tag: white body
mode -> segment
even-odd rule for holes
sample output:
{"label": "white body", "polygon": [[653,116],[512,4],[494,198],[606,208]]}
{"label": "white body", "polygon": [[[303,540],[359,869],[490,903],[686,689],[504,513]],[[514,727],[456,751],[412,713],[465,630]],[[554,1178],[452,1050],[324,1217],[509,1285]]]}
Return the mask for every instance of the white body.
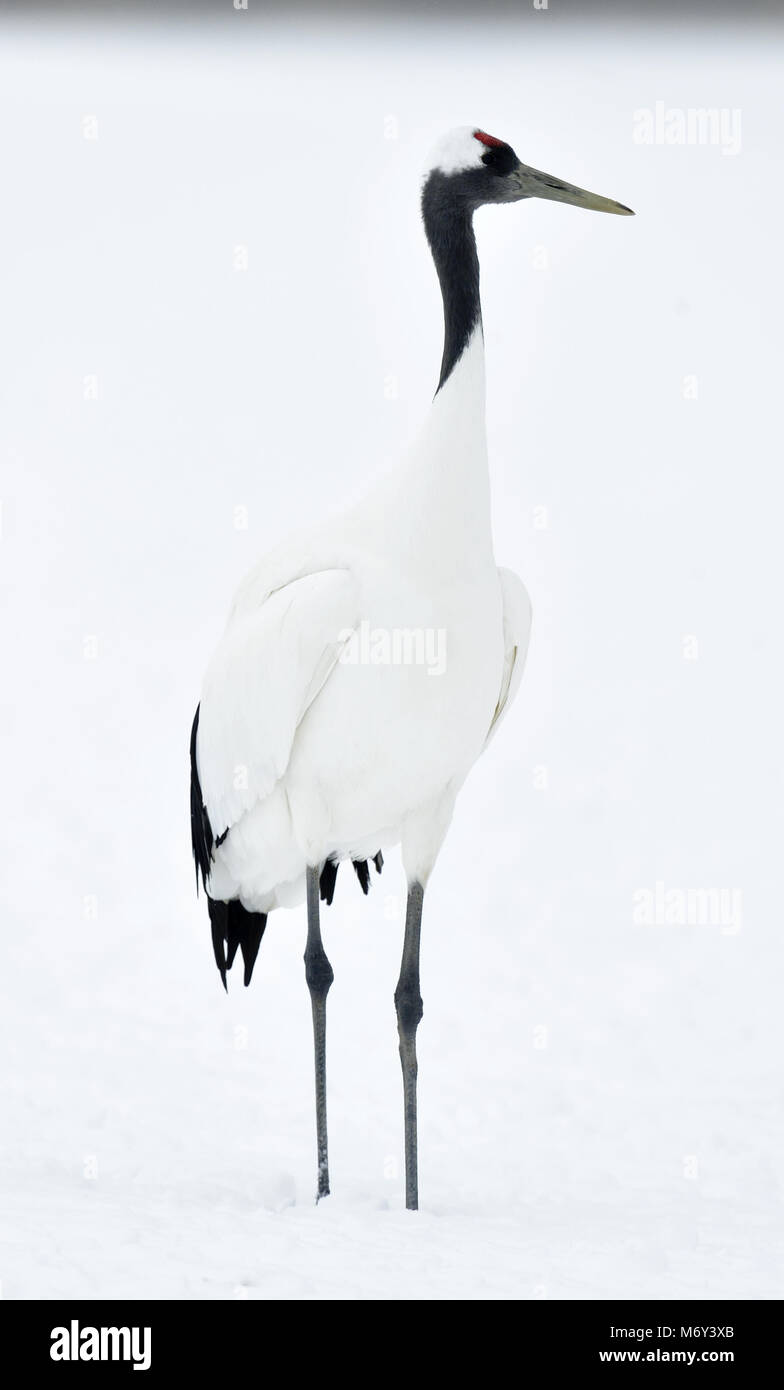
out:
{"label": "white body", "polygon": [[[426,883],[451,818],[457,792],[519,684],[529,639],[531,606],[521,581],[494,565],[485,430],[483,341],[479,328],[432,405],[425,427],[405,463],[376,486],[359,505],[280,545],[249,574],[236,596],[227,629],[208,669],[202,692],[197,757],[204,802],[216,838],[229,831],[216,849],[207,891],[216,899],[237,899],[251,912],[295,905],[304,898],[306,868],[328,858],[365,858],[400,842],[408,880]],[[362,626],[371,631],[421,630],[445,633],[444,670],[433,674],[426,664],[371,664],[346,660],[348,634]]]}

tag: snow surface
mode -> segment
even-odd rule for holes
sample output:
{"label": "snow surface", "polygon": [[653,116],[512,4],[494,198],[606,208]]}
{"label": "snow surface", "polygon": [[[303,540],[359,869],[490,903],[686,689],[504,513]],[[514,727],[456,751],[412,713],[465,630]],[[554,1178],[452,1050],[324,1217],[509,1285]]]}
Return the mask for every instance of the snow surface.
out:
{"label": "snow surface", "polygon": [[[3,112],[2,568],[3,608],[0,1273],[4,1297],[527,1298],[781,1296],[783,1123],[780,838],[780,314],[769,288],[781,255],[780,94],[773,50],[753,26],[709,33],[570,28],[534,11],[518,27],[364,28],[89,29],[72,39],[5,25],[0,74]],[[394,855],[367,902],[344,869],[324,929],[336,980],[328,1002],[332,1198],[314,1207],[315,1147],[303,912],[272,917],[250,989],[221,990],[189,858],[186,744],[201,676],[240,575],[286,529],[351,496],[411,438],[435,384],[440,350],[439,297],[417,216],[417,176],[432,141],[462,119],[506,137],[525,161],[635,207],[634,222],[539,202],[479,214],[498,560],[523,574],[535,607],[531,653],[519,701],[467,786],[425,903],[420,1078],[421,1212],[403,1211],[402,1110],[393,998],[402,938],[403,878]],[[633,112],[656,103],[742,109],[743,151],[634,144]],[[634,894],[664,886],[742,891],[741,927],[635,924]],[[698,400],[683,399],[683,377],[697,374]]]}

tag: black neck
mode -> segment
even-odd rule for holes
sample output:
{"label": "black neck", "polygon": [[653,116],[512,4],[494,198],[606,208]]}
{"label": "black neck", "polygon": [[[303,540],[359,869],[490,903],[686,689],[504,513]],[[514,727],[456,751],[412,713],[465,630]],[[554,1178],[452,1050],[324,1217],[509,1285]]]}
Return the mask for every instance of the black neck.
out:
{"label": "black neck", "polygon": [[440,282],[444,311],[444,346],[438,390],[443,386],[466,347],[474,331],[481,326],[481,309],[479,287],[479,265],[472,223],[473,208],[464,201],[455,197],[449,179],[436,170],[429,177],[423,189],[422,208],[425,230]]}

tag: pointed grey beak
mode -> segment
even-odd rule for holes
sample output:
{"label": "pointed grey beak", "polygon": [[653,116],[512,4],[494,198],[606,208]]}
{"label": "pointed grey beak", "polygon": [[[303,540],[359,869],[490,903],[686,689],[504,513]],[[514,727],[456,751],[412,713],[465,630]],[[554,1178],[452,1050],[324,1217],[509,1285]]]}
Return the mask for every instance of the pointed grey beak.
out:
{"label": "pointed grey beak", "polygon": [[517,198],[535,197],[563,202],[591,210],[620,215],[634,215],[633,210],[615,201],[572,185],[538,170],[521,164],[512,176],[519,188]]}

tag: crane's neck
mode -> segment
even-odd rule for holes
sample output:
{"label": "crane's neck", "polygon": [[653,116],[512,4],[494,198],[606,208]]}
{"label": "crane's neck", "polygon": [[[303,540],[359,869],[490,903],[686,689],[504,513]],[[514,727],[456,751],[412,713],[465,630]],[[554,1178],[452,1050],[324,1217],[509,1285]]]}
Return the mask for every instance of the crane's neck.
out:
{"label": "crane's neck", "polygon": [[[423,217],[442,292],[444,312],[444,347],[438,388],[422,430],[403,465],[388,479],[380,511],[384,518],[384,536],[379,542],[395,550],[398,561],[421,575],[429,575],[434,583],[453,582],[457,571],[468,578],[494,568],[490,519],[490,497],[485,428],[485,373],[479,290],[479,266],[469,207],[457,200],[445,177],[436,171],[427,179],[422,196]],[[397,508],[403,513],[395,523]]]}
{"label": "crane's neck", "polygon": [[424,426],[401,466],[373,491],[368,506],[355,514],[365,544],[372,533],[377,551],[393,551],[396,563],[436,584],[454,584],[457,573],[468,583],[490,573],[496,583],[490,519],[490,497],[485,426],[485,372],[479,289],[479,267],[470,209],[457,201],[443,174],[431,173],[423,191],[422,205],[425,228],[440,281],[444,310],[444,346],[439,384]]}
{"label": "crane's neck", "polygon": [[434,261],[442,293],[444,317],[444,343],[438,391],[443,388],[468,345],[482,332],[478,256],[472,222],[472,209],[463,201],[456,198],[445,178],[434,172],[425,184],[422,197],[422,208],[425,231]]}

